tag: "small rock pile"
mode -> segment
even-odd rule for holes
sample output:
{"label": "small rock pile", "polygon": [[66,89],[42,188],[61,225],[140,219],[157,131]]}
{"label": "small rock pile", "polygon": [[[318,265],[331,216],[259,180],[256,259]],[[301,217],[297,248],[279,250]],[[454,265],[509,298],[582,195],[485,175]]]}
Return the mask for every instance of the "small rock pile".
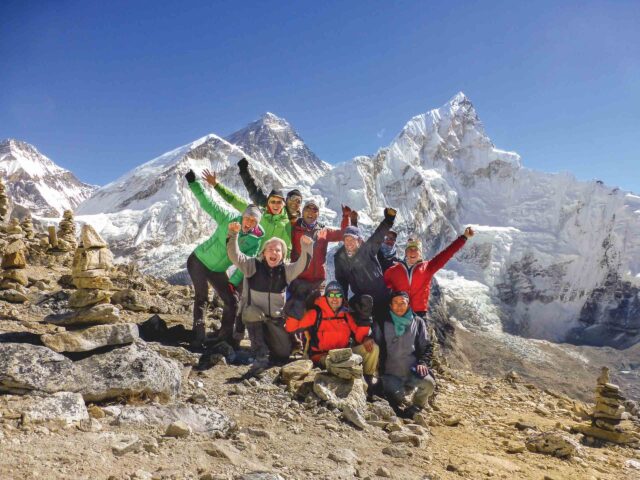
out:
{"label": "small rock pile", "polygon": [[6,187],[3,181],[0,178],[0,222],[4,222],[5,218],[6,218],[9,210],[9,200],[6,193]]}
{"label": "small rock pile", "polygon": [[15,217],[10,220],[9,224],[6,229],[6,233],[11,236],[15,238],[20,238],[24,236],[23,231],[23,230],[20,225],[20,221],[16,218]]}
{"label": "small rock pile", "polygon": [[362,358],[360,355],[354,354],[350,348],[346,348],[342,349],[336,349],[329,351],[326,360],[326,367],[328,372],[340,378],[347,380],[362,378],[363,376]]}
{"label": "small rock pile", "polygon": [[597,380],[597,386],[595,392],[595,406],[591,415],[591,425],[587,426],[583,425],[579,425],[574,428],[588,437],[591,437],[615,443],[624,444],[640,444],[640,436],[627,431],[622,427],[621,423],[624,418],[625,410],[624,403],[626,398],[621,394],[619,386],[609,382],[609,368],[603,367],[600,375]]}
{"label": "small rock pile", "polygon": [[26,268],[25,244],[22,240],[18,239],[8,244],[4,249],[1,266],[3,271],[0,277],[0,299],[15,303],[22,303],[28,300],[25,287],[28,283],[28,277],[24,269]]}
{"label": "small rock pile", "polygon": [[34,239],[35,233],[33,224],[32,219],[30,214],[27,214],[23,219],[20,225],[25,238],[29,240]]}
{"label": "small rock pile", "polygon": [[64,251],[72,251],[77,248],[76,229],[74,221],[74,216],[72,210],[65,210],[63,214],[63,218],[60,222],[57,234],[57,249]]}

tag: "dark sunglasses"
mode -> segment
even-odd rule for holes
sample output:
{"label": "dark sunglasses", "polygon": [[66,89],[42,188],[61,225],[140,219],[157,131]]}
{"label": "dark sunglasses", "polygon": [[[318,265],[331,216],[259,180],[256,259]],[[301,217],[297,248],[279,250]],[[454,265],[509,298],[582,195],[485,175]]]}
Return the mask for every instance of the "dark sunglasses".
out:
{"label": "dark sunglasses", "polygon": [[338,292],[331,292],[327,294],[327,297],[332,298],[342,298],[343,296],[343,294]]}

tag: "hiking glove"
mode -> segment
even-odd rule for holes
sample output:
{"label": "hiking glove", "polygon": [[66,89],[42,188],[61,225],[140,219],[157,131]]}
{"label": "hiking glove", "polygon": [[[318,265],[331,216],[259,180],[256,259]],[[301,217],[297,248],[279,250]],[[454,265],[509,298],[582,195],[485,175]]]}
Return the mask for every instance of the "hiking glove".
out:
{"label": "hiking glove", "polygon": [[241,160],[237,162],[240,172],[243,172],[248,170],[248,161],[245,159],[247,158],[242,158]]}
{"label": "hiking glove", "polygon": [[392,223],[395,219],[396,213],[397,213],[395,209],[388,207],[384,209],[384,219]]}
{"label": "hiking glove", "polygon": [[188,182],[189,183],[193,183],[196,179],[195,173],[191,169],[186,173],[185,177]]}

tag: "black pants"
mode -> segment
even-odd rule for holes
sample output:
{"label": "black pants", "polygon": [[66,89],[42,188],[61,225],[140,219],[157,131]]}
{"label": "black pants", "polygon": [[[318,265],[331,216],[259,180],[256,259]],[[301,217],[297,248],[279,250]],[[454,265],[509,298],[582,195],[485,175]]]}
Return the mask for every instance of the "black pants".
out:
{"label": "black pants", "polygon": [[292,350],[291,334],[285,331],[284,326],[285,322],[285,318],[272,318],[268,317],[265,321],[246,324],[247,329],[251,343],[252,353],[257,360],[265,360],[268,356],[273,360],[288,360]]}
{"label": "black pants", "polygon": [[238,310],[238,295],[230,288],[228,275],[224,272],[214,272],[210,270],[192,253],[188,258],[187,263],[187,269],[192,281],[195,292],[195,299],[193,315],[193,323],[194,327],[199,324],[204,323],[209,297],[209,283],[224,303],[222,321],[221,335],[232,337],[234,325]]}

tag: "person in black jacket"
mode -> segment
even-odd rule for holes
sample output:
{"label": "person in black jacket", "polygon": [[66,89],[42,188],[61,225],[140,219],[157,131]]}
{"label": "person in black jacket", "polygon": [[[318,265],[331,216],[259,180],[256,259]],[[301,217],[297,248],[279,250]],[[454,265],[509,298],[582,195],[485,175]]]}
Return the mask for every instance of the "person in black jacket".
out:
{"label": "person in black jacket", "polygon": [[397,233],[393,230],[389,230],[385,236],[377,255],[379,261],[384,272],[393,265],[402,260],[397,255],[397,245],[396,247]]}
{"label": "person in black jacket", "polygon": [[[374,336],[376,343],[380,346],[379,369],[385,393],[392,407],[402,416],[411,418],[425,406],[435,387],[435,378],[431,370],[431,363],[433,348],[425,322],[421,317],[415,314],[410,308],[409,293],[402,291],[391,293],[389,316],[382,325],[376,325]],[[403,410],[399,410],[404,401],[406,389],[415,390],[411,405]]]}
{"label": "person in black jacket", "polygon": [[[248,168],[249,162],[243,157],[237,164],[239,169],[240,176],[252,202],[261,206],[266,206],[268,197],[266,193],[257,185]],[[301,207],[303,198],[301,192],[297,189],[290,190],[286,197],[286,208],[289,219],[293,224],[301,215]]]}
{"label": "person in black jacket", "polygon": [[383,271],[377,256],[378,252],[386,234],[392,227],[395,220],[396,212],[393,208],[386,207],[384,211],[384,218],[371,236],[365,242],[362,237],[359,228],[351,226],[346,228],[343,237],[344,244],[337,251],[334,258],[335,276],[345,292],[352,291],[353,295],[350,304],[355,314],[356,320],[365,321],[366,313],[372,313],[375,322],[382,322],[388,313],[388,297],[389,291],[384,283]]}

